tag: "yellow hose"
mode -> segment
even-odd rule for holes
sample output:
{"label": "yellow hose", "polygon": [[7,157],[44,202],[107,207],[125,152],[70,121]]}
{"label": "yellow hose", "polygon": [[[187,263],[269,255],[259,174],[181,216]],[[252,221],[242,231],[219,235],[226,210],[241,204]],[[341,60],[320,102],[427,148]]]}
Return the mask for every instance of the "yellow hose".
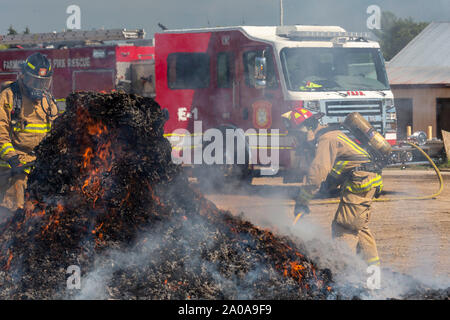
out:
{"label": "yellow hose", "polygon": [[[415,148],[421,152],[426,158],[432,166],[436,173],[438,177],[440,185],[439,190],[435,193],[431,195],[424,196],[418,197],[409,197],[387,198],[383,198],[373,199],[373,201],[378,202],[400,201],[405,200],[424,200],[436,198],[442,192],[444,184],[442,175],[440,171],[437,167],[432,159],[418,146],[412,143],[406,142],[409,145]],[[312,205],[335,204],[340,202],[340,200],[315,200],[317,201],[312,201],[308,204]],[[293,225],[295,225],[302,215],[300,212],[295,218]]]}

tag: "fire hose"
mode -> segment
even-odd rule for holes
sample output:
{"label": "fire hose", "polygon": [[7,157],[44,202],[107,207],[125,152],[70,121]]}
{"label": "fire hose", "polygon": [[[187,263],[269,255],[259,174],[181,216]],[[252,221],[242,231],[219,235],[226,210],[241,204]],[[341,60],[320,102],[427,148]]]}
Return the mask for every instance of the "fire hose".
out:
{"label": "fire hose", "polygon": [[[374,202],[389,202],[393,201],[416,200],[424,200],[433,199],[440,195],[443,189],[444,184],[442,175],[440,171],[434,162],[422,148],[413,143],[405,142],[407,144],[415,148],[421,152],[432,166],[435,171],[439,181],[440,186],[438,191],[431,195],[422,196],[414,197],[407,197],[387,198],[383,198],[373,199]],[[340,202],[340,200],[313,200],[308,204],[313,205],[335,204]],[[296,215],[293,224],[294,226],[303,215],[303,212]]]}

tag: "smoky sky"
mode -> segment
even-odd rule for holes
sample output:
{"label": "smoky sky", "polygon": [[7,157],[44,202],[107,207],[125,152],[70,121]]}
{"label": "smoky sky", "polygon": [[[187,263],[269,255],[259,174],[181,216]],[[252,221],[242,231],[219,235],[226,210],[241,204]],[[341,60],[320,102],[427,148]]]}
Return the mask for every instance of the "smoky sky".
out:
{"label": "smoky sky", "polygon": [[[171,29],[241,25],[278,25],[280,20],[279,0],[107,0],[0,0],[0,34],[6,34],[8,28],[11,24],[17,31],[22,32],[28,26],[32,32],[41,32],[62,31],[66,26],[67,15],[66,8],[73,3],[81,7],[81,27],[85,30],[104,28],[108,29],[113,28],[144,28],[149,38],[161,30],[156,24],[161,23]],[[382,11],[391,11],[399,17],[411,17],[417,21],[450,21],[450,0],[289,0],[283,0],[284,8],[284,24],[340,25],[349,31],[367,31],[366,22],[369,15],[365,12],[369,5],[378,5]]]}

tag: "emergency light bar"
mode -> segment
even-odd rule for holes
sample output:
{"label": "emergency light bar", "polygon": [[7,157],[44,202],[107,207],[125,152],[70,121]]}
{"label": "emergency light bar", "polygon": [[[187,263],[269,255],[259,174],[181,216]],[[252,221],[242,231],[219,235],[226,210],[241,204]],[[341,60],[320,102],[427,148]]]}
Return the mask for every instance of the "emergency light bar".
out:
{"label": "emergency light bar", "polygon": [[311,31],[297,30],[294,28],[277,28],[277,36],[290,38],[313,39],[328,39],[330,40],[336,38],[362,38],[366,39],[369,37],[369,33],[365,32],[353,32],[331,31]]}
{"label": "emergency light bar", "polygon": [[117,29],[111,29],[109,30],[101,30],[83,31],[77,30],[62,32],[28,34],[6,35],[0,35],[0,44],[11,45],[34,44],[57,42],[84,41],[99,41],[139,39],[144,39],[145,35],[145,31],[142,29],[135,30]]}

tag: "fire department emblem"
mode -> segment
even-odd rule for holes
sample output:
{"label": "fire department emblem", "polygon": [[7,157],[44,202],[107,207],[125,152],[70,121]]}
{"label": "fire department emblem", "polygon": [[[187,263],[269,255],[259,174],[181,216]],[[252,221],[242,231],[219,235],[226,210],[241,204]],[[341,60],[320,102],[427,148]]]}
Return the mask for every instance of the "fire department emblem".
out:
{"label": "fire department emblem", "polygon": [[39,71],[39,76],[45,76],[47,72],[48,71],[44,68],[40,68]]}
{"label": "fire department emblem", "polygon": [[253,114],[253,124],[255,128],[261,129],[265,129],[270,128],[272,120],[272,116],[271,111],[272,105],[270,102],[261,100],[257,101],[252,104]]}

